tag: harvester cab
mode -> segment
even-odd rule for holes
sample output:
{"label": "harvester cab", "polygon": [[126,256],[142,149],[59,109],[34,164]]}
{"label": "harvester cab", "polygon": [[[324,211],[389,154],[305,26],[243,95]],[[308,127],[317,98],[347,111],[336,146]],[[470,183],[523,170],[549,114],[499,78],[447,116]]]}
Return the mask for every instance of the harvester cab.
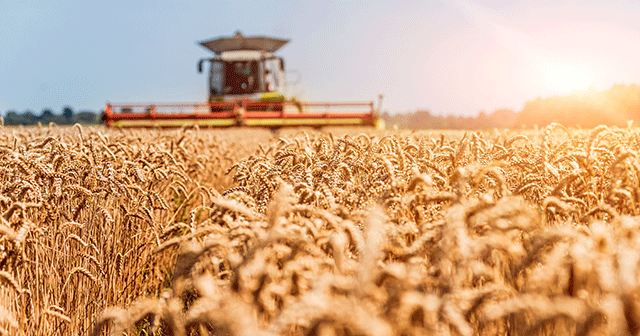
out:
{"label": "harvester cab", "polygon": [[200,59],[198,63],[198,72],[203,72],[203,62],[209,62],[209,103],[228,101],[244,100],[259,101],[283,101],[285,89],[285,67],[283,58],[274,55],[274,53],[288,43],[288,40],[260,36],[256,37],[245,37],[239,31],[232,37],[224,37],[199,43],[201,45],[214,53],[216,57]]}

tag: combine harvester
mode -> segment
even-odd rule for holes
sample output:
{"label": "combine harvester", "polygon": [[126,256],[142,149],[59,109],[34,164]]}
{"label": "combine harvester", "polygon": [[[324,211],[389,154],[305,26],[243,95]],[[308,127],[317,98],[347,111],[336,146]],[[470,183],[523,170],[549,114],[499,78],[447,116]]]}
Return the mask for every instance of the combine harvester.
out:
{"label": "combine harvester", "polygon": [[245,37],[238,31],[235,36],[220,38],[199,43],[214,53],[216,57],[203,59],[198,62],[198,71],[202,72],[204,62],[210,63],[209,72],[209,101],[205,103],[152,104],[134,103],[119,104],[107,103],[102,119],[107,126],[132,127],[178,127],[197,124],[202,127],[215,127],[252,126],[274,128],[293,126],[321,127],[326,126],[382,126],[373,102],[355,103],[321,103],[301,102],[285,97],[286,88],[284,59],[273,54],[290,41],[266,37]]}

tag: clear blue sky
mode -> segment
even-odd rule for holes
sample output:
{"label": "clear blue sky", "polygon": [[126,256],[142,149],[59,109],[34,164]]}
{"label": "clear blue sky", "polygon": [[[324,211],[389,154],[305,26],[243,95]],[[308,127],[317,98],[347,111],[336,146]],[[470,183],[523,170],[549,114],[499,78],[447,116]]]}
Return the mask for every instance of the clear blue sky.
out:
{"label": "clear blue sky", "polygon": [[303,100],[374,100],[380,92],[385,94],[383,110],[399,112],[427,109],[437,114],[474,115],[481,110],[490,111],[501,108],[521,109],[527,100],[589,87],[605,89],[615,83],[640,84],[640,7],[639,1],[532,1],[518,0],[360,1],[118,1],[58,1],[0,0],[0,113],[30,109],[38,114],[46,107],[57,113],[67,104],[77,111],[85,109],[100,111],[106,102],[142,102],[203,101],[206,97],[206,74],[197,74],[196,65],[199,58],[211,55],[196,42],[242,31],[246,35],[264,35],[292,39],[279,53],[286,59],[288,68],[298,70],[302,75],[296,90]]}

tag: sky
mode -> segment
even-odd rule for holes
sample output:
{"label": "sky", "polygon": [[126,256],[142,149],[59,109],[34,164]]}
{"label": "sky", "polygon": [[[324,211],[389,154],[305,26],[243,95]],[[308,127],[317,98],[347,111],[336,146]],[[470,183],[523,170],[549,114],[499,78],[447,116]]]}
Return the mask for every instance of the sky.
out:
{"label": "sky", "polygon": [[107,102],[204,102],[207,97],[207,75],[197,73],[197,60],[213,56],[197,42],[242,32],[245,36],[260,35],[291,39],[277,54],[285,58],[289,81],[299,80],[290,89],[290,93],[305,101],[371,101],[384,94],[382,110],[397,113],[428,110],[437,115],[471,116],[504,108],[520,111],[528,100],[590,88],[605,90],[615,84],[640,84],[640,1],[431,0],[425,1],[350,0],[336,1],[202,1],[189,0],[119,1],[60,1],[0,0],[0,115],[9,110],[40,112],[48,107],[58,114],[65,105],[74,109],[100,111]]}

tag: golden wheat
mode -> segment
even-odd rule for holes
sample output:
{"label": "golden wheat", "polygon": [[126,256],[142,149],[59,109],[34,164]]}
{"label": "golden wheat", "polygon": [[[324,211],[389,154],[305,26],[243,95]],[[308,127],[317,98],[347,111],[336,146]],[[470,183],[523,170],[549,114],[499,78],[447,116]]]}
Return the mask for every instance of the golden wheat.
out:
{"label": "golden wheat", "polygon": [[539,130],[454,133],[364,131],[356,129],[264,131],[246,130],[208,130],[195,127],[151,131],[81,127],[0,128],[0,329],[0,335],[123,335],[218,335],[318,335],[330,334],[375,335],[591,335],[636,335],[640,330],[640,218],[640,176],[639,129],[600,127],[591,130],[569,129],[555,123]]}

